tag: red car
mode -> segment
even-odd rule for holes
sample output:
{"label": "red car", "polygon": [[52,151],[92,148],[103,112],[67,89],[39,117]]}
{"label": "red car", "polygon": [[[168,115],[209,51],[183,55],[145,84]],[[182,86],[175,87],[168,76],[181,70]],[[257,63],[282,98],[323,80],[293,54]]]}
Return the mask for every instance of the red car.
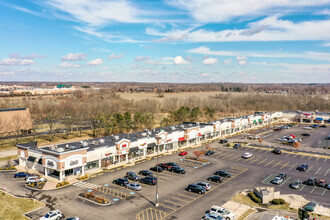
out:
{"label": "red car", "polygon": [[275,128],[277,129],[274,129],[274,131],[281,131],[283,130],[279,128]]}
{"label": "red car", "polygon": [[185,151],[181,151],[179,154],[179,156],[183,156],[188,154],[189,153]]}

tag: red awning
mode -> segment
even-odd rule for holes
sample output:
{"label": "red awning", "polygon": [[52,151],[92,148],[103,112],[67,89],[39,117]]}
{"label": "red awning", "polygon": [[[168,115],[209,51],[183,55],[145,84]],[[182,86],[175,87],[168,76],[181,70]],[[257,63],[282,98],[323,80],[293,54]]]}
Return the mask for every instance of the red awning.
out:
{"label": "red awning", "polygon": [[198,133],[198,136],[202,136],[201,133]]}
{"label": "red awning", "polygon": [[177,140],[181,141],[185,141],[185,139],[186,138],[182,137]]}
{"label": "red awning", "polygon": [[294,138],[296,138],[296,136],[291,134],[290,136]]}

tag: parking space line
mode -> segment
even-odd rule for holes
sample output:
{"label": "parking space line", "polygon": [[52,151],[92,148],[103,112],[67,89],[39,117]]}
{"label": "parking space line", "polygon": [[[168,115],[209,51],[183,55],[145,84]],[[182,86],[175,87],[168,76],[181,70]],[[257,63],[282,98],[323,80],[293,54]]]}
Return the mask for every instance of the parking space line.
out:
{"label": "parking space line", "polygon": [[167,203],[176,205],[180,207],[182,206],[182,205],[172,201],[166,200],[163,202],[167,202]]}
{"label": "parking space line", "polygon": [[317,157],[316,161],[318,161],[320,158],[321,157]]}
{"label": "parking space line", "polygon": [[287,162],[287,163],[283,165],[280,169],[282,169],[287,166],[290,162]]}
{"label": "parking space line", "polygon": [[324,189],[323,194],[322,192],[322,197],[324,195],[327,190],[328,189]]}
{"label": "parking space line", "polygon": [[[182,193],[178,193],[176,194],[190,199],[195,199],[195,198],[181,194]],[[196,196],[196,198],[197,198],[197,197]]]}
{"label": "parking space line", "polygon": [[282,184],[280,184],[280,187],[284,185],[291,177],[289,177],[284,181],[283,180]]}
{"label": "parking space line", "polygon": [[292,170],[294,166],[295,167],[297,164],[296,162],[294,165],[289,168],[289,170]]}
{"label": "parking space line", "polygon": [[326,158],[325,157],[324,162],[326,162],[328,158]]}
{"label": "parking space line", "polygon": [[264,159],[264,160],[259,162],[257,165],[261,164],[262,163],[267,160],[269,159],[268,158]]}
{"label": "parking space line", "polygon": [[307,173],[313,168],[313,164],[306,172]]}
{"label": "parking space line", "polygon": [[304,184],[299,191],[302,191],[303,189],[306,185]]}
{"label": "parking space line", "polygon": [[318,172],[323,168],[321,167],[320,167],[315,174],[315,175],[319,173]]}
{"label": "parking space line", "polygon": [[238,161],[243,160],[243,159],[241,155],[236,161]]}
{"label": "parking space line", "polygon": [[329,168],[324,175],[325,177],[327,175],[330,170],[330,168]]}
{"label": "parking space line", "polygon": [[298,154],[295,154],[294,158],[298,156]]}
{"label": "parking space line", "polygon": [[253,151],[252,152],[257,150],[259,148],[255,148],[249,151]]}
{"label": "parking space line", "polygon": [[274,165],[273,168],[279,165],[282,161],[281,159],[281,161]]}
{"label": "parking space line", "polygon": [[215,158],[220,158],[225,156],[231,153],[232,152],[225,152],[225,153],[218,156]]}
{"label": "parking space line", "polygon": [[309,160],[314,156],[311,156],[307,159]]}
{"label": "parking space line", "polygon": [[227,159],[231,160],[236,159],[238,157],[240,157],[240,155],[237,155],[235,152],[234,156],[233,156]]}
{"label": "parking space line", "polygon": [[286,153],[286,157],[287,157],[291,154],[288,153]]}
{"label": "parking space line", "polygon": [[180,199],[174,196],[170,197],[172,198],[186,203],[187,202],[189,201],[185,200],[184,200],[180,198]]}
{"label": "parking space line", "polygon": [[268,166],[270,164],[274,162],[274,158],[273,160],[269,162],[265,165],[263,166]]}
{"label": "parking space line", "polygon": [[259,161],[259,160],[263,159],[263,157],[259,157],[249,163],[250,164],[252,164]]}
{"label": "parking space line", "polygon": [[160,203],[159,205],[164,207],[168,209],[175,210],[176,210],[176,209],[165,205]]}
{"label": "parking space line", "polygon": [[301,159],[302,159],[307,155],[301,155]]}
{"label": "parking space line", "polygon": [[311,191],[310,193],[314,193],[313,192],[316,188],[318,186],[314,186],[314,187]]}

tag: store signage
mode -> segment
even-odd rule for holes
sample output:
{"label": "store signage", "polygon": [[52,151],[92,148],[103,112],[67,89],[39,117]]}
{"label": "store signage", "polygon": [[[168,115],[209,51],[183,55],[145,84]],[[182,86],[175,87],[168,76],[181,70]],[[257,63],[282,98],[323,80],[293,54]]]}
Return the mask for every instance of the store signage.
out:
{"label": "store signage", "polygon": [[105,154],[105,156],[113,155],[111,154],[113,153],[109,153]]}
{"label": "store signage", "polygon": [[121,144],[121,148],[126,148],[127,146],[127,144],[123,144],[122,146]]}
{"label": "store signage", "polygon": [[73,166],[78,164],[80,162],[77,160],[73,160],[71,161],[70,162],[70,166]]}

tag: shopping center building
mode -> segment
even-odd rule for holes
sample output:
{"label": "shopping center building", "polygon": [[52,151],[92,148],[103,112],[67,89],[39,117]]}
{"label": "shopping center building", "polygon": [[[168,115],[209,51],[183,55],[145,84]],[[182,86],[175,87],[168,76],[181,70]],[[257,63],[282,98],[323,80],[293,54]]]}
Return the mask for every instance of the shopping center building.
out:
{"label": "shopping center building", "polygon": [[127,134],[121,134],[86,140],[57,145],[52,145],[40,147],[37,142],[16,145],[19,158],[19,165],[26,168],[35,170],[46,176],[52,176],[62,181],[65,177],[73,175],[78,176],[93,172],[119,164],[127,164],[137,160],[149,157],[157,153],[164,153],[184,148],[201,144],[205,142],[241,132],[260,126],[266,125],[282,117],[282,112],[270,113],[258,112],[254,114],[233,118],[228,118],[208,123],[190,122],[172,126],[143,131]]}

